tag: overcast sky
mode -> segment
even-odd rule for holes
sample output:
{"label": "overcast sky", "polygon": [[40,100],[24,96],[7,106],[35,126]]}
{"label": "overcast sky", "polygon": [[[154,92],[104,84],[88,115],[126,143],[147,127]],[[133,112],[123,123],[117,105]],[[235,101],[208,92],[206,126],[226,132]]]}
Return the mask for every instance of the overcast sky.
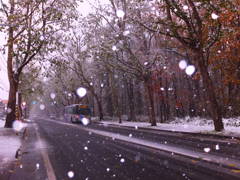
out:
{"label": "overcast sky", "polygon": [[82,0],[85,2],[79,3],[79,10],[83,15],[87,15],[89,12],[93,11],[94,8],[92,8],[98,6],[99,2],[101,4],[110,4],[109,0]]}
{"label": "overcast sky", "polygon": [[[6,58],[2,53],[1,51],[0,54],[0,100],[2,99],[6,100],[8,98],[9,82],[8,84],[7,69]],[[4,45],[5,43],[4,37],[3,33],[0,33],[0,46]]]}

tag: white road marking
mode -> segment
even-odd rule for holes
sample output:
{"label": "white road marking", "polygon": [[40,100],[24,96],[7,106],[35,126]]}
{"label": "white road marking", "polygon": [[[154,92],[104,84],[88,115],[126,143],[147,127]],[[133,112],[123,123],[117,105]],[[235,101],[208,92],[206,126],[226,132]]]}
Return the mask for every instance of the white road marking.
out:
{"label": "white road marking", "polygon": [[51,163],[47,152],[45,146],[44,144],[43,146],[43,142],[41,138],[37,128],[36,129],[36,125],[35,124],[35,128],[38,141],[40,146],[40,150],[42,155],[45,167],[47,172],[48,180],[56,180],[56,176]]}
{"label": "white road marking", "polygon": [[234,164],[234,168],[239,169],[240,169],[240,161],[228,158],[224,158],[219,156],[206,153],[196,152],[195,151],[177,147],[170,145],[161,144],[159,143],[132,137],[130,139],[128,136],[122,135],[115,133],[92,129],[85,127],[67,123],[56,121],[51,120],[47,120],[45,121],[50,121],[56,123],[73,127],[77,128],[103,136],[124,141],[151,148],[157,149],[163,151],[172,153],[184,156],[201,160],[205,160],[205,161],[214,163],[221,164],[228,167],[232,164]]}

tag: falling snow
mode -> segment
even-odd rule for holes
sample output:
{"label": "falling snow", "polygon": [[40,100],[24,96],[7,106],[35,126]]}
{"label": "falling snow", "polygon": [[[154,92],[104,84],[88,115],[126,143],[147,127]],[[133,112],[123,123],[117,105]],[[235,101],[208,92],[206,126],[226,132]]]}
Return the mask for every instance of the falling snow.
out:
{"label": "falling snow", "polygon": [[45,105],[44,104],[40,104],[40,109],[43,110],[45,109]]}
{"label": "falling snow", "polygon": [[144,62],[144,65],[147,66],[148,64],[148,62]]}
{"label": "falling snow", "polygon": [[78,96],[82,98],[83,97],[87,94],[87,90],[85,88],[81,87],[77,89],[77,92]]}
{"label": "falling snow", "polygon": [[195,66],[191,65],[187,66],[187,68],[185,70],[186,74],[190,76],[193,74],[194,74],[195,70]]}
{"label": "falling snow", "polygon": [[116,14],[118,18],[123,18],[125,15],[124,11],[120,10],[117,10]]}
{"label": "falling snow", "polygon": [[124,163],[125,161],[124,157],[123,159],[122,157],[120,160],[121,163]]}
{"label": "falling snow", "polygon": [[84,118],[81,119],[82,124],[86,126],[87,125],[90,123],[89,119],[84,117]]}
{"label": "falling snow", "polygon": [[204,152],[208,153],[209,151],[210,153],[211,149],[207,147],[208,148],[204,148]]}
{"label": "falling snow", "polygon": [[75,177],[74,176],[74,172],[73,171],[69,171],[68,173],[68,177],[71,178]]}
{"label": "falling snow", "polygon": [[130,34],[130,32],[131,31],[127,30],[123,32],[123,35],[126,36]]}
{"label": "falling snow", "polygon": [[187,10],[188,8],[187,4],[186,6],[185,4],[183,7],[184,10]]}
{"label": "falling snow", "polygon": [[56,95],[55,93],[51,93],[50,95],[51,99],[55,99]]}
{"label": "falling snow", "polygon": [[187,65],[187,62],[185,60],[181,60],[179,63],[179,68],[183,70],[186,69]]}
{"label": "falling snow", "polygon": [[16,119],[13,123],[13,129],[16,131],[20,131],[27,126],[26,125],[26,124],[21,121],[17,120]]}
{"label": "falling snow", "polygon": [[11,108],[7,108],[7,112],[8,114],[12,112],[12,109]]}
{"label": "falling snow", "polygon": [[112,46],[112,50],[115,51],[117,50],[117,48],[114,44],[114,46]]}
{"label": "falling snow", "polygon": [[215,19],[213,20],[218,19],[219,16],[217,14],[213,13],[211,15],[212,19]]}

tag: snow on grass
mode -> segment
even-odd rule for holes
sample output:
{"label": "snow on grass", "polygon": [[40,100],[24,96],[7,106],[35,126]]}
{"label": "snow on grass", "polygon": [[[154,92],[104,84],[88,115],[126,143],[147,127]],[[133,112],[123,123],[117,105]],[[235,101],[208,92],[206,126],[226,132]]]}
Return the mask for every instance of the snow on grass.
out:
{"label": "snow on grass", "polygon": [[17,150],[20,146],[21,144],[19,138],[16,136],[10,136],[12,137],[4,136],[0,136],[0,157],[4,157],[2,158],[12,160],[15,158],[15,154]]}
{"label": "snow on grass", "polygon": [[[187,116],[184,118],[175,118],[175,120],[168,122],[171,124],[184,124],[193,125],[202,126],[211,125],[211,126],[213,125],[213,121],[210,119],[203,118],[197,117],[191,117]],[[240,127],[240,117],[236,117],[234,118],[223,118],[223,122],[225,126],[234,127]]]}
{"label": "snow on grass", "polygon": [[170,122],[166,123],[157,123],[157,126],[151,126],[149,122],[142,122],[143,119],[146,119],[146,117],[142,117],[144,118],[139,120],[141,121],[139,122],[133,122],[125,121],[124,120],[122,124],[119,124],[117,120],[107,121],[102,121],[105,125],[112,124],[118,125],[125,126],[144,128],[155,129],[171,131],[182,132],[198,133],[211,134],[226,135],[224,136],[240,137],[240,117],[236,118],[223,119],[224,124],[225,126],[225,130],[221,132],[218,132],[214,131],[214,128],[212,120],[196,117],[192,118],[188,117],[182,118],[177,118],[174,120]]}
{"label": "snow on grass", "polygon": [[6,122],[0,119],[0,128],[3,128],[5,123]]}

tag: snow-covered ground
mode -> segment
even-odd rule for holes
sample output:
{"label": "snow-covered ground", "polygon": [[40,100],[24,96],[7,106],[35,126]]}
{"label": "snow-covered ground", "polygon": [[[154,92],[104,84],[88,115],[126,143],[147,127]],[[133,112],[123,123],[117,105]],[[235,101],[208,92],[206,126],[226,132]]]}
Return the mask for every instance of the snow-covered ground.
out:
{"label": "snow-covered ground", "polygon": [[3,128],[4,126],[5,121],[4,121],[0,119],[0,128]]}
{"label": "snow-covered ground", "polygon": [[[225,130],[222,132],[218,132],[214,131],[212,120],[209,120],[201,118],[194,118],[186,117],[184,118],[176,118],[175,120],[168,123],[157,123],[157,126],[152,127],[149,122],[135,122],[123,121],[122,126],[128,126],[137,128],[140,127],[152,129],[166,130],[171,131],[189,132],[194,133],[216,134],[221,135],[236,137],[240,137],[240,117],[237,118],[223,119],[225,127]],[[101,122],[107,125],[108,124],[114,124],[119,125],[118,121],[115,119],[111,121],[103,121]]]}
{"label": "snow-covered ground", "polygon": [[5,129],[4,127],[5,121],[1,120],[0,121],[0,170],[6,167],[7,165],[15,160],[15,155],[17,150],[21,145],[20,139],[19,138],[16,134],[13,129]]}
{"label": "snow-covered ground", "polygon": [[[208,125],[212,126],[213,125],[213,121],[212,120],[198,117],[190,117],[188,116],[184,118],[175,118],[175,120],[168,122],[171,124],[184,124],[200,126],[204,126]],[[230,127],[240,127],[240,117],[237,117],[233,118],[223,118],[224,125]]]}

